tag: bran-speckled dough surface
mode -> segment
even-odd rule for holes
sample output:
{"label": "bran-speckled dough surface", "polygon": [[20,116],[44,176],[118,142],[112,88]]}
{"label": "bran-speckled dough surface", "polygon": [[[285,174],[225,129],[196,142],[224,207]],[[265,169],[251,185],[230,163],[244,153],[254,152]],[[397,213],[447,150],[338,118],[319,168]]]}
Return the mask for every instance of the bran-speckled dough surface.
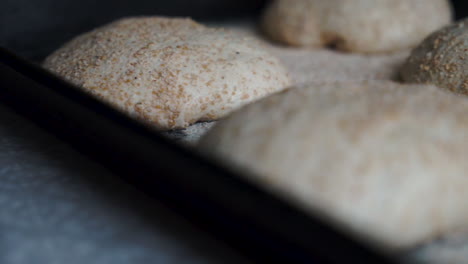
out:
{"label": "bran-speckled dough surface", "polygon": [[410,83],[429,83],[454,92],[468,95],[468,19],[465,19],[444,28],[436,32],[423,41],[412,53],[402,68],[401,73],[403,80]]}
{"label": "bran-speckled dough surface", "polygon": [[219,119],[236,108],[274,92],[282,90],[291,84],[286,71],[279,61],[254,40],[233,34],[223,29],[208,28],[189,19],[156,17],[124,18],[74,38],[45,59],[43,66],[126,113],[160,130],[179,129],[199,121],[207,121]]}

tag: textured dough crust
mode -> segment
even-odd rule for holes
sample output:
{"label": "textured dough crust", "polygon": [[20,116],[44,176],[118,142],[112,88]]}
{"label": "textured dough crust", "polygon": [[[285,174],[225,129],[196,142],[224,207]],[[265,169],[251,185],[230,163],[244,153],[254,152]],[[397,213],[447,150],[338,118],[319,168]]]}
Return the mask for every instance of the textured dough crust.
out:
{"label": "textured dough crust", "polygon": [[466,189],[468,185],[468,102],[466,98],[454,95],[430,85],[402,85],[387,81],[317,84],[296,88],[266,98],[245,107],[219,122],[201,139],[199,147],[211,155],[222,157],[236,166],[256,173],[249,178],[290,198],[306,208],[330,218],[357,234],[365,236],[385,248],[393,250],[411,247],[450,231],[468,227],[468,193]]}
{"label": "textured dough crust", "polygon": [[335,45],[339,50],[367,53],[395,51],[415,46],[428,35],[451,21],[452,13],[449,1],[445,0],[276,0],[266,9],[262,23],[263,29],[270,37],[278,41],[289,45],[298,46],[320,47],[327,45]]}
{"label": "textured dough crust", "polygon": [[196,23],[189,19],[182,19],[158,17],[124,18],[77,37],[46,58],[43,66],[61,76],[126,113],[141,120],[150,125],[162,130],[183,128],[198,121],[216,120],[242,105],[287,87],[290,83],[288,75],[277,59],[265,51],[259,43],[221,29],[211,29]]}
{"label": "textured dough crust", "polygon": [[468,94],[468,18],[459,22],[444,28],[434,33],[422,42],[420,46],[414,49],[412,53],[404,65],[401,70],[401,75],[404,81],[412,83],[430,83],[457,93]]}

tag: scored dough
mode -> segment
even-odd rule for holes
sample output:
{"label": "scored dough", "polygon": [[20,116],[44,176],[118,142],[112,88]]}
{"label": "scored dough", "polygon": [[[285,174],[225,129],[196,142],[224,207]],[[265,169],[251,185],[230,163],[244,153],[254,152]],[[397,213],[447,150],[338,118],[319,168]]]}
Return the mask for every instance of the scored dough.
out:
{"label": "scored dough", "polygon": [[269,94],[286,88],[290,83],[287,72],[275,57],[263,50],[262,45],[254,40],[240,37],[225,30],[208,28],[188,19],[156,17],[139,17],[122,19],[89,32],[75,38],[46,58],[44,67],[54,72],[133,117],[137,118],[154,127],[163,130],[183,128],[198,121],[214,120],[245,104]]}
{"label": "scored dough", "polygon": [[371,81],[321,84],[313,84],[299,88],[292,88],[249,105],[218,122],[199,142],[200,149],[215,157],[222,157],[232,165],[255,173],[250,178],[267,188],[271,188],[293,199],[300,205],[335,221],[356,234],[364,236],[384,248],[391,250],[407,248],[468,225],[468,191],[468,162],[468,100],[428,85],[402,85],[388,81]]}
{"label": "scored dough", "polygon": [[290,45],[316,47],[328,45],[334,45],[341,50],[366,53],[395,51],[415,46],[428,35],[451,21],[451,7],[448,0],[276,0],[266,9],[262,22],[262,27],[269,36],[277,41]]}

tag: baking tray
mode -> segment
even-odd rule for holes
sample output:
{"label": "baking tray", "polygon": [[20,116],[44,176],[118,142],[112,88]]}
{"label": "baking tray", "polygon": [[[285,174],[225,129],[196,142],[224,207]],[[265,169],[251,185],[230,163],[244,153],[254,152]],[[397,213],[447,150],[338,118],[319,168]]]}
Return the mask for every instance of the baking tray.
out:
{"label": "baking tray", "polygon": [[284,263],[392,263],[388,260],[322,222],[302,212],[272,195],[255,187],[231,171],[193,152],[167,140],[159,135],[80,91],[75,87],[40,68],[2,48],[0,48],[0,98],[2,102],[55,135],[92,159],[100,163],[150,196],[156,199],[247,256],[260,263],[270,263],[275,260]]}
{"label": "baking tray", "polygon": [[[301,211],[285,201],[251,184],[232,171],[192,151],[179,146],[82,92],[72,85],[48,73],[32,61],[39,61],[66,39],[117,17],[136,14],[140,9],[130,8],[144,3],[148,7],[148,1],[132,1],[131,6],[120,4],[109,14],[98,19],[84,19],[72,16],[67,20],[67,13],[74,10],[63,10],[62,19],[67,22],[58,29],[54,21],[28,25],[28,34],[24,34],[25,28],[13,27],[9,31],[4,27],[0,28],[0,85],[0,101],[65,141],[78,150],[106,167],[125,180],[172,209],[256,262],[265,263],[277,262],[288,263],[394,263],[388,257],[378,253],[316,218]],[[7,25],[13,15],[4,16],[10,9],[27,17],[28,12],[21,9],[28,1],[10,1],[1,13],[1,25]],[[105,12],[105,6],[125,1],[100,1],[100,8],[95,8],[84,17],[93,18],[100,12]],[[263,1],[254,1],[254,5],[235,13],[242,16],[257,12]],[[467,12],[464,1],[455,1],[458,18]],[[219,15],[224,13],[217,10],[215,15],[197,14],[207,19],[219,19]],[[181,12],[174,11],[171,15],[191,15]],[[44,33],[39,40],[33,37]],[[63,34],[64,27],[70,30]],[[52,5],[53,0],[45,2]],[[153,1],[155,7],[159,1]],[[85,7],[88,1],[83,1]]]}

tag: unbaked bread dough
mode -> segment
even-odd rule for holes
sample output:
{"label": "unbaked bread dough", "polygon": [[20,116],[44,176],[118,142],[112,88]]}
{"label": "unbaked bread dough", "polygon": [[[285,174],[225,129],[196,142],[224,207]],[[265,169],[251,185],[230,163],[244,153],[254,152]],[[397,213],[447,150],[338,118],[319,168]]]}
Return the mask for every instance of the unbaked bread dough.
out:
{"label": "unbaked bread dough", "polygon": [[289,45],[300,46],[319,47],[327,45],[334,45],[340,50],[366,53],[395,51],[415,46],[428,35],[451,21],[452,14],[449,0],[276,0],[266,9],[262,23],[262,28],[272,38],[278,41]]}
{"label": "unbaked bread dough", "polygon": [[198,121],[207,121],[220,118],[240,106],[287,87],[290,83],[287,73],[276,58],[265,51],[259,43],[251,39],[240,37],[225,30],[208,28],[188,19],[156,17],[137,17],[122,19],[89,32],[75,38],[46,58],[44,67],[61,76],[133,117],[137,118],[154,127],[163,130],[183,128]]}
{"label": "unbaked bread dough", "polygon": [[430,83],[457,93],[468,94],[468,19],[466,19],[442,29],[434,33],[422,42],[420,46],[414,49],[412,53],[402,68],[401,73],[402,79],[407,82],[414,83]]}
{"label": "unbaked bread dough", "polygon": [[335,221],[356,234],[364,236],[375,245],[390,250],[406,249],[434,238],[444,233],[468,226],[468,173],[468,100],[429,85],[403,85],[387,81],[314,84],[289,90],[266,98],[245,107],[217,123],[200,141],[199,148],[209,155],[222,158],[236,168],[254,172],[249,178],[264,186],[293,199],[300,205]]}

